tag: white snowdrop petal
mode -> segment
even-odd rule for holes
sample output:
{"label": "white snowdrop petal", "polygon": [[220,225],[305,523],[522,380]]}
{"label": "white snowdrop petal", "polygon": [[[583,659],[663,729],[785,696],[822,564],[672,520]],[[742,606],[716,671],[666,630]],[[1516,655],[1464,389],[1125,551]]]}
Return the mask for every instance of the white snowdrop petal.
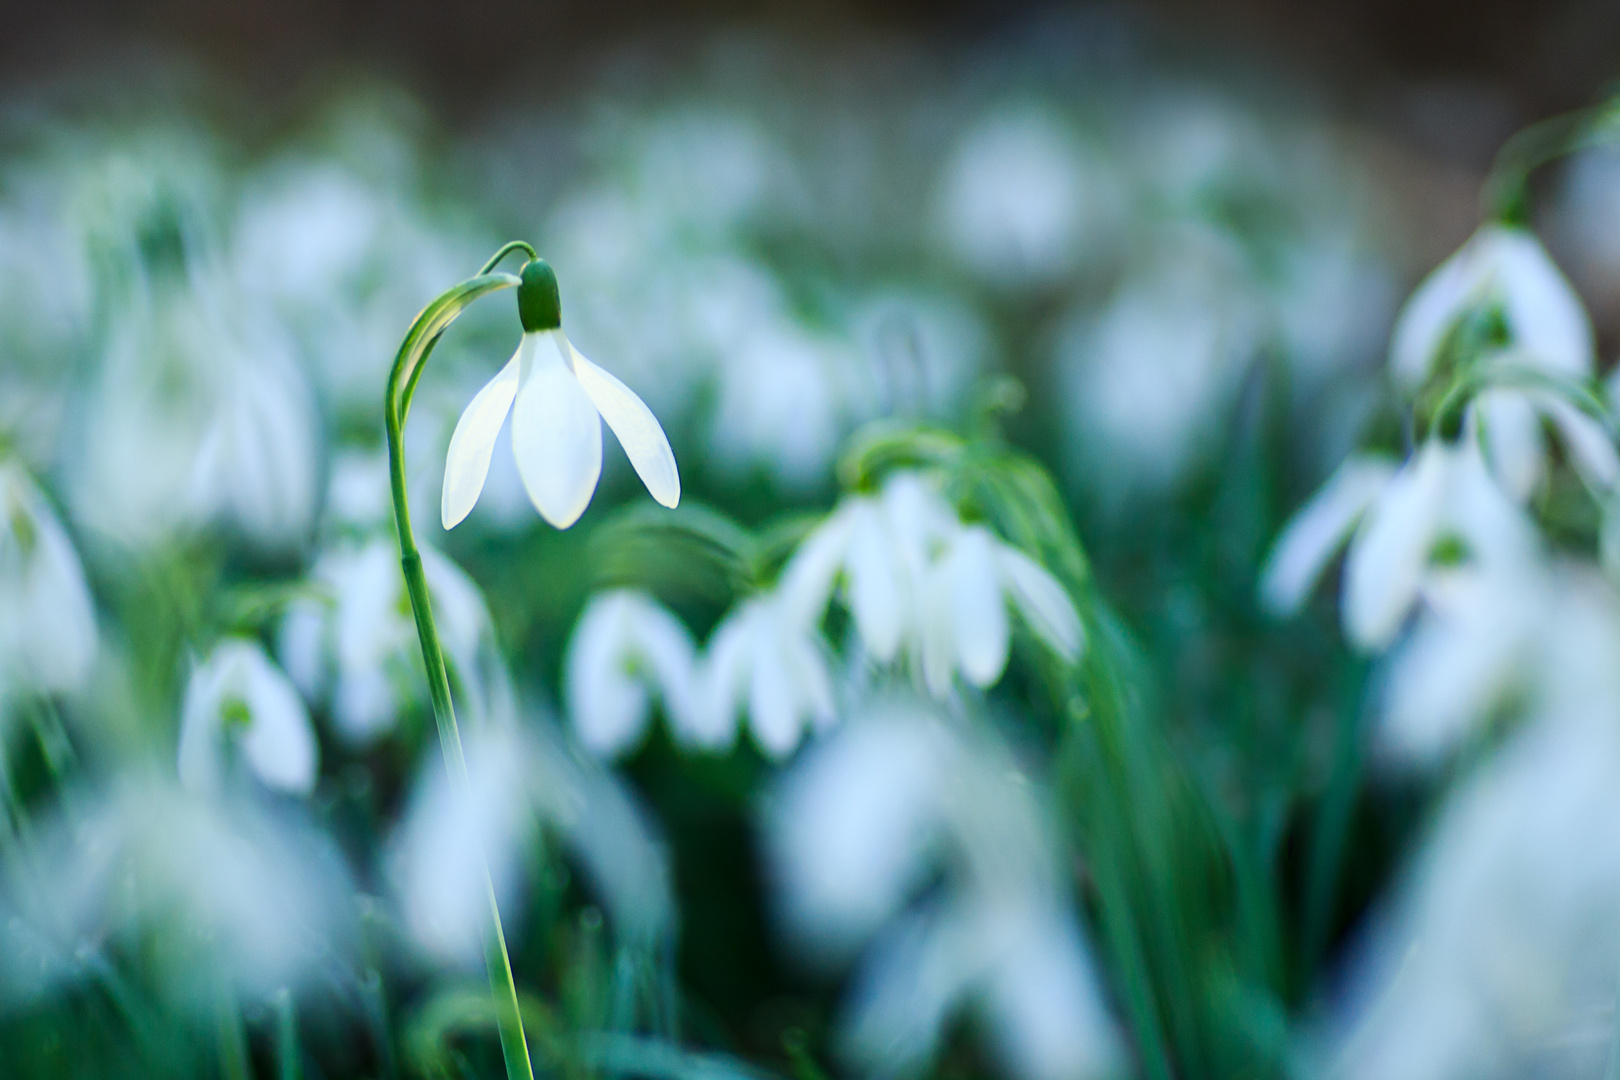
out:
{"label": "white snowdrop petal", "polygon": [[802,717],[792,672],[779,640],[758,643],[754,651],[749,686],[749,719],[751,729],[759,746],[769,757],[783,759],[798,743],[802,729]]}
{"label": "white snowdrop petal", "polygon": [[779,600],[791,618],[808,625],[819,623],[831,598],[839,569],[847,555],[853,523],[852,515],[843,509],[835,512],[811,532],[799,546],[782,571],[777,589]]}
{"label": "white snowdrop petal", "polygon": [[629,635],[637,656],[647,667],[646,677],[652,678],[663,700],[665,708],[672,719],[692,709],[697,658],[695,642],[686,627],[672,614],[648,595],[631,592],[626,613]]}
{"label": "white snowdrop petal", "polygon": [[728,615],[714,631],[696,673],[693,706],[685,716],[675,715],[675,735],[687,744],[707,749],[726,749],[736,740],[737,713],[746,690],[749,658],[755,643],[755,629],[758,613],[757,602],[748,601]]}
{"label": "white snowdrop petal", "polygon": [[1006,605],[996,564],[993,538],[982,526],[965,528],[953,544],[949,556],[952,620],[957,655],[964,675],[975,686],[986,687],[999,678],[1007,663],[1010,635]]}
{"label": "white snowdrop petal", "polygon": [[557,529],[565,529],[579,519],[593,495],[600,473],[602,457],[601,419],[596,408],[565,361],[555,337],[537,334],[527,372],[523,374],[513,409],[512,438],[514,454],[524,487],[540,514]]}
{"label": "white snowdrop petal", "polygon": [[608,593],[594,597],[583,612],[570,639],[565,658],[566,683],[569,715],[575,734],[586,749],[602,757],[613,758],[635,744],[645,729],[651,699],[645,688],[625,671],[630,652],[627,623],[629,618],[627,593]]}
{"label": "white snowdrop petal", "polygon": [[1524,503],[1538,486],[1543,476],[1546,450],[1540,419],[1530,401],[1523,393],[1502,389],[1488,389],[1477,396],[1470,407],[1491,470],[1503,488],[1518,502]]}
{"label": "white snowdrop petal", "polygon": [[1442,343],[1479,280],[1476,243],[1472,240],[1429,274],[1414,292],[1400,313],[1392,333],[1390,368],[1398,383],[1409,390],[1419,387],[1428,376]]}
{"label": "white snowdrop petal", "polygon": [[517,394],[524,352],[533,348],[533,335],[525,334],[516,353],[494,378],[479,390],[462,414],[452,435],[447,454],[441,502],[442,526],[448,530],[461,522],[473,508],[484,485],[497,437]]}
{"label": "white snowdrop petal", "polygon": [[642,400],[621,381],[580,354],[560,332],[555,331],[560,344],[571,352],[573,372],[579,383],[622,445],[632,465],[654,499],[662,505],[672,508],[678,504],[680,496],[680,480],[676,461],[664,431],[655,416]]}
{"label": "white snowdrop petal", "polygon": [[949,566],[939,563],[925,569],[920,599],[920,648],[924,682],[930,694],[937,698],[947,698],[952,691],[955,668],[955,642],[952,579]]}
{"label": "white snowdrop petal", "polygon": [[1620,479],[1620,457],[1617,453],[1614,439],[1601,423],[1560,396],[1545,392],[1536,394],[1536,403],[1552,421],[1575,469],[1589,486],[1600,492],[1612,491]]}
{"label": "white snowdrop petal", "polygon": [[1393,464],[1383,458],[1355,457],[1346,460],[1316,495],[1292,518],[1274,547],[1261,574],[1260,598],[1267,611],[1278,618],[1297,613],[1335,552],[1342,545],[1370,503],[1378,496],[1396,470]]}
{"label": "white snowdrop petal", "polygon": [[1519,228],[1488,226],[1497,249],[1494,264],[1496,280],[1516,346],[1525,350],[1537,364],[1563,375],[1580,378],[1591,375],[1594,365],[1593,332],[1587,314],[1569,282],[1558,269],[1538,239],[1529,231]]}
{"label": "white snowdrop petal", "polygon": [[1437,536],[1447,479],[1452,470],[1454,451],[1433,438],[1391,480],[1371,506],[1353,542],[1346,562],[1343,619],[1347,635],[1360,647],[1376,651],[1387,647],[1399,630],[1413,602]]}
{"label": "white snowdrop petal", "polygon": [[249,725],[241,737],[244,756],[252,769],[267,786],[305,796],[313,790],[317,772],[318,752],[310,717],[293,684],[256,646],[247,664],[247,692],[251,714]]}
{"label": "white snowdrop petal", "polygon": [[996,543],[995,556],[1009,597],[1032,631],[1068,662],[1079,659],[1083,644],[1083,629],[1080,617],[1068,593],[1059,581],[1037,562],[1010,545]]}
{"label": "white snowdrop petal", "polygon": [[905,602],[901,592],[901,569],[891,557],[891,542],[884,527],[882,511],[871,500],[861,499],[851,506],[852,526],[847,564],[850,606],[862,639],[874,658],[885,663],[892,661],[898,653],[904,628]]}

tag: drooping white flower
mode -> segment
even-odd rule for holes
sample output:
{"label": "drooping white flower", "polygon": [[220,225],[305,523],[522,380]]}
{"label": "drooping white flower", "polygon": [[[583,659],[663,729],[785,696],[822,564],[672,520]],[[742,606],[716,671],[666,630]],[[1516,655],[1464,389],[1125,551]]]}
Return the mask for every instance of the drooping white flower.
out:
{"label": "drooping white flower", "polygon": [[1520,559],[1535,546],[1533,527],[1490,475],[1476,439],[1453,445],[1433,436],[1396,472],[1375,458],[1352,459],[1287,527],[1270,557],[1261,586],[1262,600],[1274,614],[1285,615],[1299,609],[1311,586],[1348,536],[1349,549],[1344,568],[1341,613],[1346,634],[1361,648],[1377,652],[1389,646],[1405,623],[1444,539],[1457,541],[1457,556],[1484,564]]}
{"label": "drooping white flower", "polygon": [[273,326],[239,289],[199,273],[176,280],[160,278],[123,303],[126,309],[110,328],[108,344],[89,394],[84,438],[73,454],[75,516],[123,543],[148,546],[181,530],[220,525],[235,527],[251,544],[276,550],[301,541],[309,531],[316,507],[319,436],[313,400],[300,369]]}
{"label": "drooping white flower", "polygon": [[[310,576],[325,596],[298,600],[290,605],[279,632],[277,650],[282,665],[310,703],[328,703],[340,737],[353,744],[366,745],[391,730],[403,705],[426,699],[418,640],[398,561],[398,549],[391,540],[379,536],[361,546],[341,545],[321,554]],[[507,718],[513,707],[509,678],[494,641],[490,614],[477,586],[459,567],[437,551],[424,547],[420,554],[458,710],[475,723]]]}
{"label": "drooping white flower", "polygon": [[[1615,971],[1620,962],[1620,923],[1613,908],[1620,889],[1620,856],[1609,838],[1620,834],[1620,745],[1612,720],[1617,702],[1612,697],[1585,705],[1584,716],[1535,717],[1449,795],[1413,864],[1353,953],[1344,1018],[1346,1031],[1335,1073],[1356,1080],[1498,1076],[1583,1076],[1600,1072],[1611,1055]],[[1620,644],[1611,627],[1602,644],[1610,651]]]}
{"label": "drooping white flower", "polygon": [[596,595],[586,605],[569,643],[565,664],[569,712],[575,734],[587,750],[605,757],[614,757],[637,744],[645,731],[655,692],[661,700],[677,737],[689,737],[697,646],[681,622],[649,596],[636,590],[618,590]]}
{"label": "drooping white flower", "polygon": [[[324,834],[287,813],[272,812],[255,800],[212,797],[182,790],[171,781],[130,774],[73,802],[72,811],[40,822],[40,878],[31,874],[11,877],[8,893],[40,938],[68,957],[83,957],[104,942],[112,949],[144,949],[143,973],[164,1002],[196,1022],[213,1023],[222,981],[254,999],[285,986],[296,992],[329,976],[333,963],[342,963],[356,940],[354,886],[341,853]],[[74,962],[81,977],[94,978],[91,966]],[[18,958],[0,954],[0,967],[12,966]]]}
{"label": "drooping white flower", "polygon": [[1006,286],[1049,286],[1080,266],[1105,228],[1112,195],[1110,179],[1057,117],[1045,110],[1027,107],[986,117],[963,135],[944,168],[938,210],[942,232],[955,255],[974,272],[995,284]]}
{"label": "drooping white flower", "polygon": [[605,421],[621,442],[633,467],[657,502],[673,508],[679,501],[680,481],[673,453],[658,421],[637,395],[612,375],[579,354],[556,323],[556,284],[548,266],[536,259],[524,268],[524,284],[520,286],[520,311],[526,311],[524,289],[549,289],[549,317],[533,320],[525,313],[525,330],[516,354],[470,402],[452,434],[447,456],[441,512],[444,528],[452,528],[468,515],[483,488],[495,442],[508,413],[512,413],[512,446],[524,487],[540,514],[556,528],[568,528],[583,512],[596,488],[602,462],[601,422]]}
{"label": "drooping white flower", "polygon": [[1444,343],[1463,317],[1488,305],[1498,306],[1505,319],[1512,346],[1525,354],[1528,362],[1555,374],[1575,379],[1589,377],[1593,370],[1594,345],[1592,327],[1576,294],[1533,234],[1522,228],[1488,223],[1425,279],[1407,302],[1393,332],[1389,364],[1397,383],[1410,390],[1420,387],[1432,372]]}
{"label": "drooping white flower", "polygon": [[70,692],[82,687],[96,656],[98,635],[93,602],[80,560],[63,526],[23,467],[14,460],[0,461],[0,701],[13,694]]}
{"label": "drooping white flower", "polygon": [[989,686],[1004,672],[1010,645],[1009,607],[1018,613],[1041,640],[1068,661],[1078,658],[1084,643],[1080,617],[1062,585],[1034,560],[978,525],[964,526],[948,503],[918,474],[902,472],[889,477],[880,496],[850,495],[806,540],[785,569],[779,589],[790,610],[803,620],[818,622],[837,584],[841,582],[859,634],[874,659],[887,664],[905,652],[918,666],[928,686],[938,696],[948,695],[958,668],[976,686]]}
{"label": "drooping white flower", "polygon": [[[1469,404],[1466,420],[1481,444],[1494,476],[1504,489],[1520,503],[1527,502],[1549,472],[1550,462],[1545,429],[1550,428],[1557,436],[1567,462],[1590,490],[1600,498],[1610,494],[1620,480],[1620,451],[1616,450],[1614,435],[1603,422],[1552,390],[1533,386],[1502,385],[1485,388]],[[1524,366],[1525,353],[1508,351],[1481,361],[1485,366]]]}
{"label": "drooping white flower", "polygon": [[[538,852],[534,842],[539,829],[553,830],[577,860],[591,891],[606,909],[619,942],[639,947],[666,945],[673,927],[674,907],[667,856],[653,826],[621,781],[596,762],[570,751],[546,725],[507,724],[468,730],[465,741],[470,790],[459,796],[438,760],[425,762],[401,827],[393,842],[391,866],[411,938],[434,955],[470,967],[481,961],[481,933],[488,917],[488,888],[493,885],[503,913],[514,914],[525,893],[520,887],[524,868]],[[490,870],[488,886],[480,857]]]}
{"label": "drooping white flower", "polygon": [[983,526],[965,526],[951,538],[946,549],[932,567],[922,603],[922,667],[926,685],[937,698],[949,694],[957,670],[975,687],[988,687],[999,679],[1007,664],[1010,643],[1009,608],[1017,611],[1035,634],[1066,661],[1078,660],[1084,640],[1081,620],[1065,590],[1049,572],[1020,551],[999,540]]}
{"label": "drooping white flower", "polygon": [[1295,515],[1275,545],[1262,572],[1261,597],[1263,605],[1276,616],[1287,616],[1299,610],[1330,560],[1349,537],[1368,506],[1378,498],[1396,471],[1395,465],[1385,458],[1359,455],[1347,459],[1320,490]]}
{"label": "drooping white flower", "polygon": [[760,748],[772,758],[784,758],[798,745],[807,728],[824,731],[836,721],[836,709],[827,659],[814,627],[795,615],[780,593],[767,593],[742,602],[714,631],[704,657],[698,701],[693,711],[690,733],[692,743],[721,749],[735,741],[738,710],[746,708],[750,728]]}
{"label": "drooping white flower", "polygon": [[877,709],[815,746],[783,780],[769,806],[767,846],[779,914],[794,946],[809,964],[835,968],[859,956],[838,1042],[852,1063],[877,1075],[895,1075],[927,1067],[952,1016],[972,1008],[985,1023],[992,1053],[1020,1080],[1063,1080],[1107,1074],[1118,1064],[1119,1047],[1031,786],[996,743],[949,726],[912,708]]}
{"label": "drooping white flower", "polygon": [[307,796],[316,780],[318,749],[308,712],[295,687],[253,640],[225,639],[192,673],[183,704],[178,763],[180,782],[187,789],[215,792],[226,786],[232,760],[238,758],[268,788]]}

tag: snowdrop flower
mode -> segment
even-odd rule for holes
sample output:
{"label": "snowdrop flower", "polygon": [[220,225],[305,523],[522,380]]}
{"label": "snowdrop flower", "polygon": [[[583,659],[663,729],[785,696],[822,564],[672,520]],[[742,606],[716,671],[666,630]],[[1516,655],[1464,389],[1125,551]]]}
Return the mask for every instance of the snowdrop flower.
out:
{"label": "snowdrop flower", "polygon": [[[1108,1074],[1119,1064],[1119,1044],[1029,784],[1000,747],[980,736],[970,736],[908,707],[878,709],[814,748],[785,776],[768,807],[767,848],[781,918],[799,952],[810,962],[835,966],[859,956],[850,998],[845,1004],[840,1043],[855,1065],[880,1076],[926,1068],[952,1015],[972,1007],[985,1022],[993,1054],[1019,1080],[1060,1080]],[[944,867],[945,879],[926,901],[914,901]]]}
{"label": "snowdrop flower", "polygon": [[[361,546],[339,546],[320,555],[310,577],[328,594],[323,599],[302,599],[290,605],[279,632],[278,651],[283,667],[309,702],[329,705],[340,736],[353,745],[367,745],[391,730],[403,705],[423,698],[416,632],[393,541],[379,536]],[[508,718],[513,705],[509,678],[494,642],[489,612],[475,583],[451,561],[431,548],[422,548],[423,564],[450,675],[462,708],[474,724]]]}
{"label": "snowdrop flower", "polygon": [[98,635],[93,602],[78,555],[61,523],[22,466],[12,459],[0,461],[0,704],[12,695],[31,693],[69,693],[82,687],[96,656]]}
{"label": "snowdrop flower", "polygon": [[1041,565],[998,538],[981,525],[963,527],[951,539],[931,569],[920,609],[922,674],[931,693],[940,698],[949,695],[954,674],[959,670],[971,685],[982,688],[995,684],[1005,669],[1010,651],[1009,607],[1017,611],[1037,636],[1065,660],[1072,663],[1079,658],[1083,642],[1083,627],[1068,593]]}
{"label": "snowdrop flower", "polygon": [[184,528],[232,524],[253,544],[275,550],[303,540],[311,527],[316,506],[319,436],[312,396],[293,356],[243,295],[197,273],[178,281],[160,277],[128,302],[129,310],[116,320],[90,398],[84,438],[75,463],[76,516],[125,543],[152,544]]}
{"label": "snowdrop flower", "polygon": [[1026,108],[984,118],[963,136],[946,164],[938,203],[942,232],[962,263],[992,283],[1014,286],[1055,284],[1078,267],[1106,223],[1103,209],[1111,201],[1110,182],[1055,116],[1043,109]]}
{"label": "snowdrop flower", "polygon": [[226,639],[192,673],[183,704],[178,766],[181,785],[191,790],[218,791],[227,783],[228,771],[235,756],[268,788],[304,796],[313,789],[317,768],[317,746],[308,713],[295,687],[267,656],[257,642],[244,639]]}
{"label": "snowdrop flower", "polygon": [[495,441],[509,411],[513,414],[512,445],[524,486],[540,514],[556,528],[568,528],[582,514],[596,488],[602,461],[601,422],[605,420],[622,444],[632,464],[656,501],[673,508],[679,502],[680,482],[675,460],[662,428],[646,405],[620,381],[578,353],[561,330],[557,282],[548,264],[536,259],[524,266],[518,299],[524,334],[514,357],[472,400],[455,428],[447,456],[441,513],[446,530],[463,520],[476,502],[487,475]]}
{"label": "snowdrop flower", "polygon": [[1263,306],[1245,283],[1247,275],[1242,253],[1230,238],[1212,228],[1187,226],[1171,230],[1147,265],[1127,278],[1103,310],[1080,309],[1057,334],[1057,359],[1069,409],[1063,414],[1075,471],[1097,487],[1107,506],[1117,513],[1136,496],[1169,490],[1210,449],[1221,418],[1267,331]]}
{"label": "snowdrop flower", "polygon": [[304,541],[313,525],[317,492],[317,458],[320,440],[313,403],[306,382],[291,356],[270,349],[235,364],[221,365],[214,413],[203,430],[190,477],[190,499],[201,517],[234,524],[246,536],[264,547],[281,548]]}
{"label": "snowdrop flower", "polygon": [[576,736],[587,750],[604,757],[613,758],[637,744],[645,732],[654,692],[658,695],[678,737],[689,737],[696,649],[692,636],[675,617],[644,592],[619,590],[596,595],[589,601],[570,640],[565,661],[569,713]]}
{"label": "snowdrop flower", "polygon": [[723,355],[717,372],[718,396],[710,441],[722,467],[737,475],[764,464],[778,482],[793,491],[812,491],[826,482],[842,435],[860,416],[858,403],[872,400],[863,371],[848,345],[828,335],[812,333],[785,316],[761,322]]}
{"label": "snowdrop flower", "polygon": [[1432,436],[1398,471],[1376,458],[1352,458],[1286,528],[1268,561],[1261,582],[1261,599],[1275,615],[1289,615],[1298,609],[1334,553],[1349,538],[1343,574],[1342,616],[1346,634],[1361,648],[1379,652],[1394,641],[1418,597],[1443,539],[1457,540],[1465,557],[1480,564],[1511,563],[1527,557],[1535,543],[1534,528],[1489,475],[1476,440],[1453,444]]}
{"label": "snowdrop flower", "polygon": [[1018,613],[1041,640],[1069,662],[1077,659],[1084,645],[1081,619],[1062,585],[1035,561],[979,525],[963,526],[953,509],[918,474],[901,472],[889,477],[880,496],[850,495],[807,539],[784,570],[780,592],[799,618],[818,622],[840,579],[863,643],[876,661],[888,663],[905,651],[915,660],[931,693],[947,697],[958,669],[976,686],[988,686],[1000,678],[1008,660],[1010,644],[1009,608]]}
{"label": "snowdrop flower", "polygon": [[473,968],[482,960],[482,931],[489,913],[482,859],[486,861],[503,912],[522,899],[521,881],[526,863],[538,852],[535,842],[540,828],[554,829],[578,862],[589,888],[607,909],[621,943],[644,947],[666,943],[675,921],[667,854],[648,820],[621,781],[590,759],[575,756],[543,725],[506,724],[468,732],[465,757],[472,782],[459,798],[439,764],[425,762],[404,821],[392,845],[391,864],[408,930],[420,946],[443,959]]}
{"label": "snowdrop flower", "polygon": [[[1620,745],[1612,720],[1613,698],[1577,717],[1542,717],[1521,730],[1449,797],[1427,842],[1391,904],[1361,942],[1343,1011],[1348,1037],[1341,1044],[1338,1073],[1354,1080],[1391,1077],[1578,1076],[1600,1071],[1611,1054],[1615,971],[1620,962],[1620,922],[1615,918],[1614,897],[1620,894],[1620,854],[1610,839],[1620,833]],[[1603,643],[1612,650],[1620,641],[1611,631]]]}
{"label": "snowdrop flower", "polygon": [[1592,374],[1594,348],[1592,327],[1578,298],[1534,235],[1519,227],[1488,223],[1418,286],[1398,319],[1391,342],[1390,367],[1397,383],[1411,392],[1419,387],[1433,374],[1447,340],[1464,317],[1488,306],[1496,306],[1504,317],[1511,342],[1534,365],[1566,378],[1581,379]]}
{"label": "snowdrop flower", "polygon": [[[1510,495],[1523,504],[1539,486],[1549,466],[1544,428],[1550,426],[1563,446],[1565,457],[1588,488],[1601,496],[1613,491],[1620,480],[1620,453],[1616,449],[1613,436],[1604,423],[1549,389],[1510,387],[1485,388],[1470,402],[1467,419],[1482,444],[1494,475]],[[1512,361],[1514,353],[1499,358],[1504,362]]]}
{"label": "snowdrop flower", "polygon": [[700,677],[699,700],[688,732],[692,743],[721,749],[735,741],[737,712],[745,705],[751,729],[760,748],[771,758],[784,758],[796,748],[807,727],[820,732],[836,722],[834,695],[825,652],[815,629],[795,612],[781,593],[772,592],[744,601],[717,626],[706,650]]}
{"label": "snowdrop flower", "polygon": [[114,949],[142,950],[150,977],[166,1003],[207,1024],[216,1018],[221,975],[248,998],[258,998],[284,986],[297,990],[320,983],[340,963],[355,940],[353,888],[342,854],[318,831],[252,801],[203,797],[149,777],[131,776],[115,781],[106,792],[73,801],[73,813],[41,822],[39,866],[48,872],[43,882],[14,880],[12,894],[30,924],[69,957],[87,942],[106,942]]}

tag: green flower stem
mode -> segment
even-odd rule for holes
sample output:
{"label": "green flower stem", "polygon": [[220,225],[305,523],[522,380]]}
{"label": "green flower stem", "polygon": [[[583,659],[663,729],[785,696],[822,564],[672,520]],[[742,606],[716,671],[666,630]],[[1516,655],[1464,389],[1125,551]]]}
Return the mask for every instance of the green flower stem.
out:
{"label": "green flower stem", "polygon": [[1603,104],[1548,118],[1519,131],[1502,146],[1487,177],[1482,194],[1483,210],[1487,219],[1507,224],[1523,224],[1529,218],[1529,179],[1532,172],[1541,166],[1567,154],[1612,142],[1620,137],[1620,102],[1612,101]]}
{"label": "green flower stem", "polygon": [[[452,288],[426,307],[409,330],[397,356],[387,384],[385,411],[394,515],[400,544],[402,569],[418,633],[442,750],[453,789],[458,798],[471,798],[471,783],[454,711],[441,643],[434,624],[425,572],[411,526],[406,487],[402,434],[412,396],[428,357],[443,332],[466,307],[481,296],[519,284],[515,275],[485,272]],[[495,1005],[508,1080],[533,1080],[533,1072],[493,881],[480,848],[489,915],[484,932],[485,961]],[[528,248],[519,242],[505,246],[489,264],[490,268],[510,251]]]}

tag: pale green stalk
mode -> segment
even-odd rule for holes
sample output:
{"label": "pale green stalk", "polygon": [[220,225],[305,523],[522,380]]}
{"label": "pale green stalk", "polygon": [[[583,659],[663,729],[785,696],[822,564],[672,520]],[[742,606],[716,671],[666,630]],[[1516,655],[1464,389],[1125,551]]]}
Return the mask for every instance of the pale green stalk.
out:
{"label": "pale green stalk", "polygon": [[[475,298],[519,284],[515,275],[490,272],[500,259],[514,250],[534,251],[517,241],[502,248],[478,276],[452,288],[423,310],[405,337],[388,380],[385,410],[394,516],[399,538],[403,574],[416,623],[441,745],[452,788],[458,799],[471,798],[471,784],[453,705],[441,644],[435,626],[422,561],[411,527],[404,468],[402,433],[413,392],[430,352],[446,328]],[[496,1009],[501,1044],[509,1080],[532,1080],[533,1073],[494,887],[483,852],[479,851],[489,911],[484,933],[485,960]]]}

